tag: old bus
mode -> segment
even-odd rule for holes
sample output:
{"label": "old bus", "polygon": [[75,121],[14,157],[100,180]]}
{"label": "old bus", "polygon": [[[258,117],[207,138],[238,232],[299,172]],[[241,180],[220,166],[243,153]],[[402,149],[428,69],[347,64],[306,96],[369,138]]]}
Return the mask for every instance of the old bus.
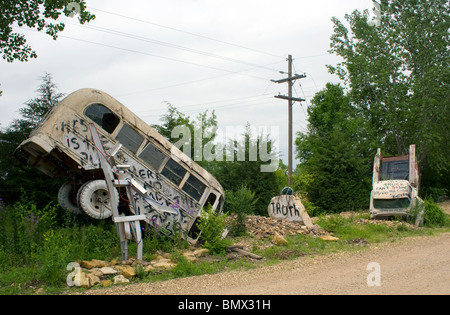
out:
{"label": "old bus", "polygon": [[[93,143],[88,126],[94,122],[106,153],[118,143],[122,145],[115,157],[121,164],[131,166],[128,171],[133,179],[146,189],[148,203],[144,213],[156,227],[162,227],[169,233],[173,232],[176,222],[192,241],[198,236],[196,223],[204,206],[211,205],[216,212],[221,212],[224,200],[224,189],[214,177],[127,108],[109,95],[101,91],[93,89],[81,89],[69,95],[49,112],[31,134],[29,138],[18,147],[15,154],[22,161],[37,168],[50,177],[63,177],[69,179],[59,190],[58,199],[62,207],[77,214],[84,213],[96,219],[105,219],[112,216],[110,197],[100,163],[99,154]],[[130,209],[119,187],[112,197],[119,199],[120,211],[126,211]],[[158,205],[177,209],[162,214],[157,209]]]}

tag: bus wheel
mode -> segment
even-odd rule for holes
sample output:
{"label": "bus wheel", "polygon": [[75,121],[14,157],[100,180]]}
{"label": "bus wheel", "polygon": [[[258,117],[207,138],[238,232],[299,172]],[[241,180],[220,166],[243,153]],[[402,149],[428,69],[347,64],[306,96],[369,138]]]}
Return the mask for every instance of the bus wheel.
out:
{"label": "bus wheel", "polygon": [[[82,187],[79,193],[79,198],[78,202],[81,208],[86,214],[95,219],[102,220],[111,217],[113,213],[110,200],[110,196],[108,190],[106,182],[103,180],[95,180],[87,183]],[[118,194],[115,189],[113,192],[113,198],[116,198],[118,203]]]}
{"label": "bus wheel", "polygon": [[77,188],[73,183],[69,182],[67,182],[61,186],[58,192],[58,201],[62,208],[72,213],[77,215],[82,214],[82,212],[78,205],[76,201],[77,192]]}

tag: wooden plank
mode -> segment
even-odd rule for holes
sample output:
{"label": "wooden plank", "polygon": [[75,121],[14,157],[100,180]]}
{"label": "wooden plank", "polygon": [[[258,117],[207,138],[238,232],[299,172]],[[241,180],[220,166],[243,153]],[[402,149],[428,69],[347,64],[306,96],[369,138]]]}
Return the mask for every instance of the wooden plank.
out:
{"label": "wooden plank", "polygon": [[116,223],[126,222],[141,221],[146,221],[150,222],[145,215],[135,215],[131,216],[126,216],[114,217],[113,220]]}

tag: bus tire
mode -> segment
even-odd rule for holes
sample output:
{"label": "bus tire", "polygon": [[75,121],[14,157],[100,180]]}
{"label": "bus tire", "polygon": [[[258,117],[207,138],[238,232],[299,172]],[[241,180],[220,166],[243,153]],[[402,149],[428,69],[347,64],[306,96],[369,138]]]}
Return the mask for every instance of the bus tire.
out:
{"label": "bus tire", "polygon": [[79,215],[83,213],[76,202],[77,188],[74,184],[70,182],[65,182],[60,188],[58,192],[58,201],[61,207],[66,210],[74,214]]}
{"label": "bus tire", "polygon": [[[99,220],[103,220],[108,218],[113,215],[111,202],[106,182],[103,180],[93,180],[83,185],[80,191],[78,203],[83,211],[89,216],[95,219]],[[117,202],[119,197],[117,192],[114,188],[113,194],[113,198],[116,198]]]}

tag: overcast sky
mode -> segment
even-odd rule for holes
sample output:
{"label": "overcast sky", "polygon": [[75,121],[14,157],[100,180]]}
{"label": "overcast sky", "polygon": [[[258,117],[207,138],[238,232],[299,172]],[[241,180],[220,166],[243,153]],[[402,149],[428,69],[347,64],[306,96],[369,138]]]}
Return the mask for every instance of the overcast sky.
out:
{"label": "overcast sky", "polygon": [[46,72],[51,74],[60,91],[67,94],[85,87],[100,89],[116,98],[149,124],[157,123],[166,110],[168,101],[190,117],[206,110],[216,110],[220,128],[228,126],[243,126],[248,122],[254,126],[280,126],[280,148],[285,162],[287,153],[287,101],[275,99],[273,95],[287,94],[287,84],[277,84],[270,81],[285,78],[279,71],[287,71],[287,55],[293,55],[295,72],[308,76],[295,84],[294,95],[308,100],[294,105],[294,132],[306,130],[306,109],[315,93],[323,89],[327,82],[339,82],[338,78],[327,73],[326,64],[334,65],[339,60],[328,53],[333,26],[331,20],[334,15],[343,21],[345,13],[372,8],[372,0],[170,0],[160,1],[86,0],[89,11],[97,18],[84,26],[80,26],[76,18],[65,18],[66,29],[55,42],[46,34],[28,30],[15,29],[26,34],[28,43],[36,50],[38,57],[25,63],[0,61],[0,82],[3,95],[0,99],[0,128],[6,128],[14,118],[19,118],[18,110],[28,100],[35,97],[41,78]]}

